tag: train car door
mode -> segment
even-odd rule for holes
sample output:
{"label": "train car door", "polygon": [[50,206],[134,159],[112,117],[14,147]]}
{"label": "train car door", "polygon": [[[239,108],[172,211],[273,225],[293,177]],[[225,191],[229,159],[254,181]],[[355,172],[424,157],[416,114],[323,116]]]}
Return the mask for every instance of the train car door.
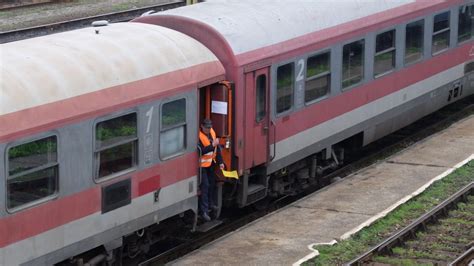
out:
{"label": "train car door", "polygon": [[215,130],[216,134],[220,141],[222,156],[227,170],[232,170],[231,158],[232,120],[232,87],[230,83],[226,81],[223,81],[201,89],[200,92],[200,110],[199,121],[205,118],[210,118],[213,123],[213,129]]}
{"label": "train car door", "polygon": [[246,154],[245,156],[246,168],[260,165],[268,161],[269,151],[269,104],[268,89],[269,85],[268,68],[264,68],[255,71],[246,73],[246,123]]}

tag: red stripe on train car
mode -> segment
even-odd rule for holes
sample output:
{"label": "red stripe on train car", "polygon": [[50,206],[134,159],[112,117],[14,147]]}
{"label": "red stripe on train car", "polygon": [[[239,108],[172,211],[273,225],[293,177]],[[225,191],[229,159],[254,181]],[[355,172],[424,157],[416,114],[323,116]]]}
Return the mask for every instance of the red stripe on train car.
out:
{"label": "red stripe on train car", "polygon": [[138,195],[143,195],[153,191],[156,191],[159,187],[160,189],[160,176],[159,175],[153,176],[152,176],[138,183]]}
{"label": "red stripe on train car", "polygon": [[[0,116],[0,142],[6,142],[40,132],[49,130],[123,109],[132,107],[139,104],[155,100],[160,97],[165,97],[169,95],[176,94],[187,89],[196,88],[197,84],[204,81],[214,79],[219,77],[223,79],[224,71],[220,63],[215,61],[168,73],[142,80],[120,85],[58,101]],[[217,73],[222,76],[216,76]]]}
{"label": "red stripe on train car", "polygon": [[[112,184],[127,178],[132,174],[132,199],[142,196],[151,191],[168,186],[185,179],[196,175],[198,167],[197,160],[197,154],[193,152],[170,160],[164,163],[149,168],[139,172],[130,174],[99,184],[92,188],[64,197],[52,200],[10,215],[0,220],[0,249],[14,243],[34,236],[101,211],[101,187]],[[181,167],[185,165],[190,167]]]}
{"label": "red stripe on train car", "polygon": [[100,211],[100,204],[101,200],[100,195],[101,194],[100,187],[86,190],[67,197],[56,200],[52,200],[48,202],[17,213],[0,220],[0,249],[10,244],[30,237],[49,230],[58,226],[81,218],[87,215]]}
{"label": "red stripe on train car", "polygon": [[455,49],[436,56],[429,60],[404,68],[399,71],[377,79],[369,83],[342,93],[341,95],[318,102],[307,107],[300,111],[278,118],[276,140],[280,141],[293,136],[293,135],[356,109],[376,100],[398,91],[411,85],[424,80],[436,74],[467,61],[469,57],[469,53],[474,42],[471,41]]}

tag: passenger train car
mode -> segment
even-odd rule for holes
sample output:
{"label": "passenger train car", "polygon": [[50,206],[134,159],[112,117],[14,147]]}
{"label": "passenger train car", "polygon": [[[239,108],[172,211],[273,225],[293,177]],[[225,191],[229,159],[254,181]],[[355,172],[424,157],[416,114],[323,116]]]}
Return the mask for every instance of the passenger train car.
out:
{"label": "passenger train car", "polygon": [[244,207],[268,197],[292,193],[309,184],[318,182],[323,173],[340,165],[347,154],[428,114],[473,93],[474,89],[474,0],[324,1],[235,1],[215,0],[137,18],[133,21],[51,35],[2,45],[0,95],[0,265],[24,265],[54,264],[68,259],[74,263],[103,260],[112,263],[122,255],[132,257],[146,249],[151,233],[170,219],[191,216],[192,229],[196,226],[200,179],[197,147],[199,123],[203,118],[211,118],[220,141],[227,170],[238,170],[239,181],[224,180],[219,186],[219,207],[234,206]]}

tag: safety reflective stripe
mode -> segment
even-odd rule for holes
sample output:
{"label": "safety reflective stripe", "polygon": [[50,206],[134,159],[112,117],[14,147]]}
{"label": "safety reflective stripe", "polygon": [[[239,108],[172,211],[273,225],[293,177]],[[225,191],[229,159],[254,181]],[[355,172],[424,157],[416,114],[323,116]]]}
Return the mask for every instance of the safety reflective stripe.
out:
{"label": "safety reflective stripe", "polygon": [[[215,158],[216,154],[214,151],[211,151],[201,156],[201,167],[210,167],[212,163],[212,162]],[[200,132],[199,133],[199,138],[203,146],[206,147],[210,145],[211,145],[211,143],[209,139],[204,133]],[[211,134],[212,139],[213,141],[216,137],[216,135],[213,129],[211,128],[210,132]]]}

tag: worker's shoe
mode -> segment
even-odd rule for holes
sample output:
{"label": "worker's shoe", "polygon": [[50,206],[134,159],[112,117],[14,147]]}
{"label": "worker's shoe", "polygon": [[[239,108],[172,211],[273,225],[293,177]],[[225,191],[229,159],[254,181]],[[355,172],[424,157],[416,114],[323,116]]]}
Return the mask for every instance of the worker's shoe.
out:
{"label": "worker's shoe", "polygon": [[211,221],[211,220],[210,216],[206,213],[202,213],[201,217],[203,217],[201,218],[207,222]]}

